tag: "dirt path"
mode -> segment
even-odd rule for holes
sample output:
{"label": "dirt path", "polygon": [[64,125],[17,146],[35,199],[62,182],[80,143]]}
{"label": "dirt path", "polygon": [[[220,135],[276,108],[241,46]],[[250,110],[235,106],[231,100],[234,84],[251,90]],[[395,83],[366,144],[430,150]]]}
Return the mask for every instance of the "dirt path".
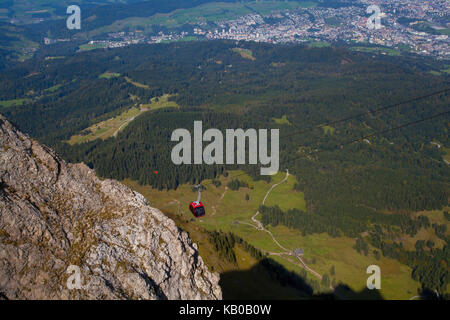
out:
{"label": "dirt path", "polygon": [[[123,127],[128,124],[132,121],[137,117],[137,115],[135,116],[134,116],[128,119],[126,119],[124,123],[114,132],[113,137],[116,137],[117,136],[119,132],[122,128]],[[138,115],[140,115],[142,112],[141,110]]]}
{"label": "dirt path", "polygon": [[[270,235],[273,240],[277,245],[279,247],[285,251],[290,251],[287,249],[278,242],[274,236],[269,230],[265,229],[261,222],[258,220],[256,218],[259,213],[259,210],[252,216],[251,220],[256,224],[258,230],[261,230],[266,232]],[[262,202],[262,205],[264,205],[267,198],[273,189],[279,185],[287,181],[287,180],[289,176],[289,171],[287,170],[285,178],[281,181],[280,182],[273,185],[271,187],[267,192]]]}
{"label": "dirt path", "polygon": [[[317,272],[308,266],[301,257],[293,252],[293,251],[286,248],[280,244],[271,231],[267,230],[260,221],[255,218],[259,215],[259,210],[250,218],[254,224],[245,222],[237,221],[242,224],[248,225],[261,231],[267,232],[271,237],[274,243],[280,248],[285,251],[277,253],[275,252],[269,252],[264,250],[262,251],[271,255],[276,255],[282,257],[287,260],[303,268],[312,274],[320,280],[322,280],[322,276]],[[273,189],[279,185],[287,181],[289,176],[289,172],[287,169],[285,178],[281,181],[271,186],[271,187],[267,192],[261,204],[264,205],[267,198]],[[296,258],[300,263],[295,263],[295,261],[290,260],[282,255],[287,255]],[[334,289],[333,288],[330,284],[330,289]]]}
{"label": "dirt path", "polygon": [[213,211],[211,215],[215,215],[217,211],[217,207],[220,206],[221,202],[223,199],[228,189],[228,187],[225,187],[225,189],[221,196],[220,197],[216,205],[212,207]]}

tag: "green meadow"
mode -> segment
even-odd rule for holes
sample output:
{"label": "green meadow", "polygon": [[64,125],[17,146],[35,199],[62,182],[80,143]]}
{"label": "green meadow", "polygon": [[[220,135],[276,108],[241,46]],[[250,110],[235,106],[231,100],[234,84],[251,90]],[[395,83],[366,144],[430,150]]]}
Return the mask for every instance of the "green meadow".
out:
{"label": "green meadow", "polygon": [[[162,191],[155,190],[148,186],[143,186],[129,179],[123,182],[145,196],[151,205],[161,210],[176,221],[182,221],[185,228],[189,228],[191,236],[195,239],[195,225],[200,229],[230,231],[239,236],[257,248],[264,251],[282,253],[282,249],[276,245],[269,234],[247,224],[252,222],[251,217],[255,214],[270,187],[285,178],[285,172],[280,172],[273,176],[270,183],[263,181],[255,181],[240,171],[232,171],[227,178],[221,176],[218,180],[222,182],[218,188],[211,184],[211,180],[206,180],[202,183],[207,187],[202,193],[202,201],[206,209],[206,216],[200,219],[194,219],[188,209],[189,203],[195,200],[197,195],[190,185],[181,185],[176,190]],[[395,260],[382,257],[378,261],[372,252],[374,247],[370,251],[367,257],[353,249],[356,239],[345,237],[333,238],[327,234],[318,234],[303,236],[300,231],[281,226],[274,227],[268,226],[270,230],[281,245],[290,250],[301,248],[305,251],[304,259],[307,265],[322,275],[327,273],[336,284],[342,283],[347,285],[356,292],[362,291],[366,286],[367,275],[366,270],[368,266],[375,264],[380,266],[382,273],[382,288],[380,292],[384,299],[407,299],[417,294],[419,283],[411,279],[411,269]],[[274,188],[267,198],[265,204],[271,206],[277,205],[284,210],[294,208],[305,210],[307,205],[302,192],[294,191],[293,187],[297,180],[295,176],[290,175],[287,181]],[[293,262],[291,256],[270,256],[289,270],[299,273],[302,268]],[[226,187],[227,183],[236,176],[240,180],[247,182],[249,187],[233,191]],[[207,256],[205,260],[210,263],[210,267],[219,269]],[[252,262],[247,260],[244,270],[249,270]],[[331,276],[329,271],[333,265],[335,269],[335,275]],[[318,280],[311,273],[307,273],[308,278]],[[203,243],[199,243],[200,249]]]}
{"label": "green meadow", "polygon": [[272,118],[273,121],[275,121],[275,123],[282,125],[291,125],[290,121],[288,120],[286,115],[284,115],[280,118]]}
{"label": "green meadow", "polygon": [[0,106],[3,107],[8,108],[10,107],[24,105],[22,104],[27,103],[31,101],[31,99],[27,98],[21,98],[23,99],[18,99],[6,100],[0,101]]}
{"label": "green meadow", "polygon": [[120,77],[120,73],[108,72],[106,72],[102,74],[99,77],[99,78],[104,79],[109,79],[113,78]]}
{"label": "green meadow", "polygon": [[[71,137],[67,142],[72,145],[99,139],[105,140],[116,135],[121,131],[132,121],[141,114],[148,111],[172,107],[179,107],[176,103],[169,100],[170,95],[164,95],[157,98],[153,98],[148,104],[140,104],[139,107],[133,107],[110,119],[98,122],[85,129],[80,133]],[[136,99],[136,97],[131,97],[132,101]]]}

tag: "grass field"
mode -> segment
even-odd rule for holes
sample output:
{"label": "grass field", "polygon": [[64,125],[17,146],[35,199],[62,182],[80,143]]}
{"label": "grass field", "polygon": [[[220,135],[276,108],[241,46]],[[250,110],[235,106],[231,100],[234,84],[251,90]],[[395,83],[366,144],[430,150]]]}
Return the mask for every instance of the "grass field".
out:
{"label": "grass field", "polygon": [[[426,241],[430,240],[434,242],[434,247],[442,249],[446,244],[446,242],[436,236],[434,231],[431,227],[429,228],[424,228],[420,229],[418,233],[413,237],[409,236],[403,236],[399,238],[397,242],[401,242],[406,250],[415,250],[415,245],[418,240],[422,240]],[[450,226],[447,226],[447,230],[448,228]]]}
{"label": "grass field", "polygon": [[81,52],[93,50],[97,49],[106,48],[107,46],[107,44],[103,43],[96,43],[92,44],[86,44],[80,45],[79,50],[77,51]]}
{"label": "grass field", "polygon": [[333,134],[335,132],[335,128],[330,126],[323,126],[322,128],[325,134]]}
{"label": "grass field", "polygon": [[128,83],[132,84],[137,87],[147,89],[149,89],[149,86],[138,82],[133,81],[133,80],[128,77],[125,77],[125,79]]}
{"label": "grass field", "polygon": [[450,148],[446,147],[443,147],[444,153],[445,151],[444,160],[448,162],[446,163],[450,163]]}
{"label": "grass field", "polygon": [[59,84],[55,85],[51,87],[44,90],[45,92],[49,92],[52,93],[56,91],[62,87],[62,84]]}
{"label": "grass field", "polygon": [[176,102],[172,101],[169,101],[169,98],[173,95],[170,95],[166,94],[162,96],[157,98],[152,98],[149,104],[141,104],[140,107],[144,109],[155,110],[165,108],[179,108],[179,106]]}
{"label": "grass field", "polygon": [[14,106],[18,106],[23,105],[23,104],[31,101],[31,99],[25,98],[21,99],[17,99],[7,100],[0,101],[0,107],[3,107],[8,108]]}
{"label": "grass field", "polygon": [[286,115],[284,115],[280,118],[272,118],[273,121],[275,121],[275,123],[282,125],[286,124],[287,125],[291,125],[290,121],[288,120]]}
{"label": "grass field", "polygon": [[[298,182],[297,181],[296,177],[291,174],[288,178],[287,182],[280,185],[273,189],[273,190],[266,199],[265,204],[267,206],[273,206],[277,205],[284,211],[296,208],[301,210],[306,211],[306,202],[304,198],[304,193],[293,190],[294,185]],[[278,178],[283,178],[284,173],[276,176]]]}
{"label": "grass field", "polygon": [[104,72],[106,73],[101,74],[99,77],[99,78],[104,79],[109,79],[113,78],[120,77],[120,73]]}
{"label": "grass field", "polygon": [[371,53],[384,54],[392,56],[400,56],[401,54],[401,52],[397,50],[389,48],[375,47],[371,47],[355,46],[357,47],[352,47],[351,50],[368,53]]}
{"label": "grass field", "polygon": [[252,61],[256,60],[253,56],[253,54],[251,50],[242,48],[234,48],[231,50],[241,55],[241,57],[242,57],[246,59],[252,60]]}
{"label": "grass field", "polygon": [[310,41],[306,44],[310,47],[317,48],[330,47],[331,45],[331,44],[325,41]]}
{"label": "grass field", "polygon": [[141,109],[134,107],[122,113],[116,117],[97,123],[87,128],[80,134],[72,136],[68,142],[71,145],[78,144],[98,139],[104,140],[115,135],[119,130],[124,128],[126,124],[137,116],[144,111]]}
{"label": "grass field", "polygon": [[184,37],[179,39],[173,40],[163,40],[159,43],[167,43],[178,42],[195,41],[200,41],[201,39],[201,38],[194,36],[186,36]]}
{"label": "grass field", "polygon": [[63,56],[46,56],[45,59],[46,61],[51,60],[65,59],[67,57]]}
{"label": "grass field", "polygon": [[[189,227],[191,236],[195,239],[195,227],[210,230],[231,231],[259,249],[272,252],[282,252],[269,235],[248,225],[236,222],[251,222],[251,218],[257,210],[270,186],[275,183],[280,181],[285,177],[285,173],[281,172],[272,177],[272,181],[268,183],[263,181],[254,181],[246,175],[239,176],[239,180],[247,181],[249,188],[242,188],[237,191],[232,191],[225,186],[234,176],[243,173],[239,171],[232,171],[228,178],[222,177],[218,178],[223,184],[219,187],[209,184],[210,180],[206,180],[202,183],[208,188],[202,192],[202,200],[206,209],[206,216],[201,219],[194,219],[188,209],[188,204],[196,199],[196,193],[191,190],[191,185],[180,185],[177,190],[161,191],[155,190],[148,186],[142,186],[133,181],[127,180],[123,182],[145,196],[149,201],[150,205],[160,209],[176,221],[184,221],[184,226],[179,224],[181,228]],[[332,278],[338,283],[344,283],[357,292],[362,291],[366,286],[367,275],[366,270],[368,266],[374,264],[380,266],[382,274],[382,288],[380,292],[384,299],[407,299],[415,295],[420,284],[410,278],[411,269],[395,260],[386,258],[376,259],[371,250],[367,257],[356,252],[353,248],[356,240],[347,237],[333,238],[326,234],[318,234],[303,236],[300,231],[281,226],[273,227],[268,228],[283,246],[289,249],[302,248],[305,253],[304,257],[308,265],[321,274],[326,273],[330,275],[329,269],[334,265],[336,273]],[[279,205],[283,210],[294,208],[305,210],[306,206],[303,193],[294,191],[293,186],[297,181],[295,176],[289,176],[287,182],[276,187],[266,200],[266,205]],[[300,272],[300,267],[294,264],[286,257],[270,256],[289,270]],[[205,260],[215,268],[216,263],[205,256]],[[315,279],[313,275],[308,273],[308,278]],[[245,200],[245,194],[249,194],[249,200]],[[207,256],[212,253],[203,251]],[[200,249],[203,243],[199,243]]]}
{"label": "grass field", "polygon": [[444,69],[440,70],[443,72],[447,74],[450,74],[450,65],[446,65]]}

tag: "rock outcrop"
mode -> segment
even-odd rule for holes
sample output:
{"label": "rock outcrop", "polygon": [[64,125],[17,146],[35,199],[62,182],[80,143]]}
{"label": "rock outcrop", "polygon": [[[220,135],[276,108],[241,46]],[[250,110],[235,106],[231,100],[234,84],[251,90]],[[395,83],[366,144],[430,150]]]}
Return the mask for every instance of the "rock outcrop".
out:
{"label": "rock outcrop", "polygon": [[196,244],[168,218],[157,209],[151,207],[143,196],[114,180],[100,180],[86,165],[65,163],[55,152],[15,129],[5,118],[0,116],[0,298],[15,299],[221,299],[221,290],[218,284],[219,275],[209,272],[198,252]]}

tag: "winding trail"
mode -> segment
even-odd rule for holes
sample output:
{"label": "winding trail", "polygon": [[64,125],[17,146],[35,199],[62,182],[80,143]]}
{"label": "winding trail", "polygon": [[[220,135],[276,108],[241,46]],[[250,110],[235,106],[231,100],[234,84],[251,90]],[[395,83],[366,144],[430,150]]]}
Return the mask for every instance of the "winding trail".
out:
{"label": "winding trail", "polygon": [[[238,221],[236,222],[243,224],[248,225],[261,231],[267,232],[271,237],[274,243],[280,248],[285,251],[279,253],[271,252],[263,250],[262,251],[267,253],[270,255],[276,255],[282,257],[287,260],[303,268],[312,274],[320,280],[322,280],[322,276],[317,272],[308,266],[301,257],[301,256],[286,248],[279,243],[271,231],[267,230],[260,221],[255,218],[260,214],[259,210],[251,217],[252,223]],[[285,178],[281,181],[271,186],[271,187],[267,192],[261,204],[264,205],[267,198],[273,189],[279,185],[287,181],[289,174],[289,170],[286,170],[286,174]],[[297,263],[283,256],[287,255],[298,259],[299,263]],[[334,289],[330,283],[330,289]]]}
{"label": "winding trail", "polygon": [[[124,123],[114,132],[113,136],[116,137],[121,129],[126,125],[130,123],[132,121],[138,116],[136,115],[137,116],[134,116],[128,119],[126,119]],[[140,111],[139,115],[143,112],[141,111]]]}

